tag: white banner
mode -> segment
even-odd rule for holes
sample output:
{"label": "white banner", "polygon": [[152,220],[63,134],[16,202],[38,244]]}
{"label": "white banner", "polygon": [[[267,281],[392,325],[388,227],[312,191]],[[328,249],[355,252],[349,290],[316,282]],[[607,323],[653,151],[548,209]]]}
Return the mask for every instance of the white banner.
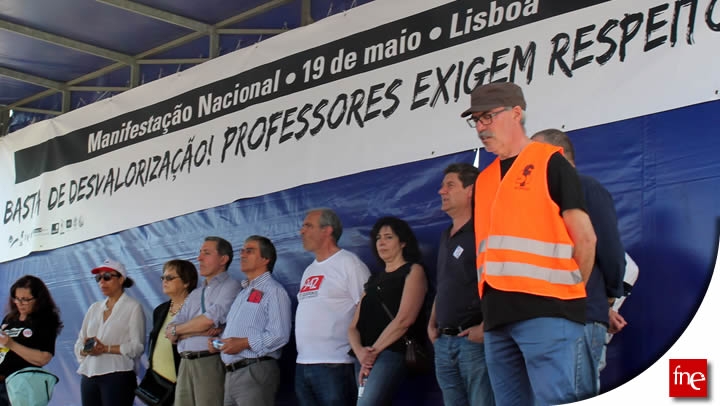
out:
{"label": "white banner", "polygon": [[0,262],[15,259],[36,250],[51,249],[187,213],[304,184],[479,147],[476,135],[458,115],[469,105],[469,93],[478,82],[513,81],[523,86],[528,104],[528,131],[551,127],[572,130],[717,99],[720,86],[720,7],[717,0],[679,0],[673,3],[645,0],[629,2],[596,0],[553,1],[533,0],[477,2],[428,0],[404,1],[379,0],[290,32],[56,118],[29,127],[0,139],[0,203],[4,203],[0,239]]}

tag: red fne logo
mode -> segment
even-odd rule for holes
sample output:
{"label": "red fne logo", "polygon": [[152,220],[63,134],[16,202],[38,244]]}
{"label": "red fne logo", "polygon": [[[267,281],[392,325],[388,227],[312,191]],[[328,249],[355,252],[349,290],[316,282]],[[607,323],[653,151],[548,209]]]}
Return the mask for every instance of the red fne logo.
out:
{"label": "red fne logo", "polygon": [[707,359],[670,359],[669,378],[669,397],[688,398],[694,397],[699,398],[707,398],[708,377],[707,376]]}

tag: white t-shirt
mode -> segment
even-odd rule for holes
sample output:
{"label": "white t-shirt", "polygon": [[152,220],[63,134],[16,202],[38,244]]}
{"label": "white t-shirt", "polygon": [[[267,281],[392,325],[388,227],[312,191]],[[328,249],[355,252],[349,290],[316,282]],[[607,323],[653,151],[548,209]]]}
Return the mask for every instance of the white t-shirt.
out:
{"label": "white t-shirt", "polygon": [[357,305],[361,299],[364,285],[370,275],[368,268],[356,255],[348,251],[342,249],[323,262],[313,261],[305,270],[301,280],[295,324],[295,332],[298,356],[297,363],[304,364],[333,363],[351,363],[352,359],[348,354],[350,347],[347,333]]}

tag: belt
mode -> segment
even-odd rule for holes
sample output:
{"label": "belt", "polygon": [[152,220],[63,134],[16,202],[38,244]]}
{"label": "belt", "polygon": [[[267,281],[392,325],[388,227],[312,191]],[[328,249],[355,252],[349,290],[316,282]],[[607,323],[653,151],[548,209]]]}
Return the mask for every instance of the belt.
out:
{"label": "belt", "polygon": [[251,358],[243,359],[234,363],[225,365],[226,372],[232,372],[246,367],[252,364],[257,363],[264,361],[270,360],[274,360],[274,358],[269,356],[265,356],[257,358]]}
{"label": "belt", "polygon": [[470,327],[467,327],[460,326],[458,327],[452,327],[440,328],[439,331],[441,335],[456,336],[458,335],[463,331]]}
{"label": "belt", "polygon": [[190,360],[195,359],[206,357],[214,355],[218,355],[220,353],[213,353],[209,351],[184,351],[179,354],[181,358]]}
{"label": "belt", "polygon": [[461,328],[457,327],[448,327],[446,328],[440,328],[439,330],[440,334],[445,335],[452,336],[456,336],[462,331],[463,331]]}

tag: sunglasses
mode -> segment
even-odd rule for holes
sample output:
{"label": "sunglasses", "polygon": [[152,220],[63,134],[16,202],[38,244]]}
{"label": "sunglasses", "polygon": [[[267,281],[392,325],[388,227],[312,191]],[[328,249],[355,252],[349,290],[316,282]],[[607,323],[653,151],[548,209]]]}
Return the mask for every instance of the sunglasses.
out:
{"label": "sunglasses", "polygon": [[113,278],[119,278],[122,276],[121,275],[113,273],[104,273],[96,275],[95,274],[95,279],[98,283],[102,280],[106,281],[110,281]]}
{"label": "sunglasses", "polygon": [[178,278],[179,278],[179,276],[165,275],[161,276],[160,277],[161,281],[167,281],[169,282],[174,280]]}
{"label": "sunglasses", "polygon": [[14,297],[13,300],[14,302],[22,304],[26,304],[31,302],[35,300],[35,298],[28,298]]}

